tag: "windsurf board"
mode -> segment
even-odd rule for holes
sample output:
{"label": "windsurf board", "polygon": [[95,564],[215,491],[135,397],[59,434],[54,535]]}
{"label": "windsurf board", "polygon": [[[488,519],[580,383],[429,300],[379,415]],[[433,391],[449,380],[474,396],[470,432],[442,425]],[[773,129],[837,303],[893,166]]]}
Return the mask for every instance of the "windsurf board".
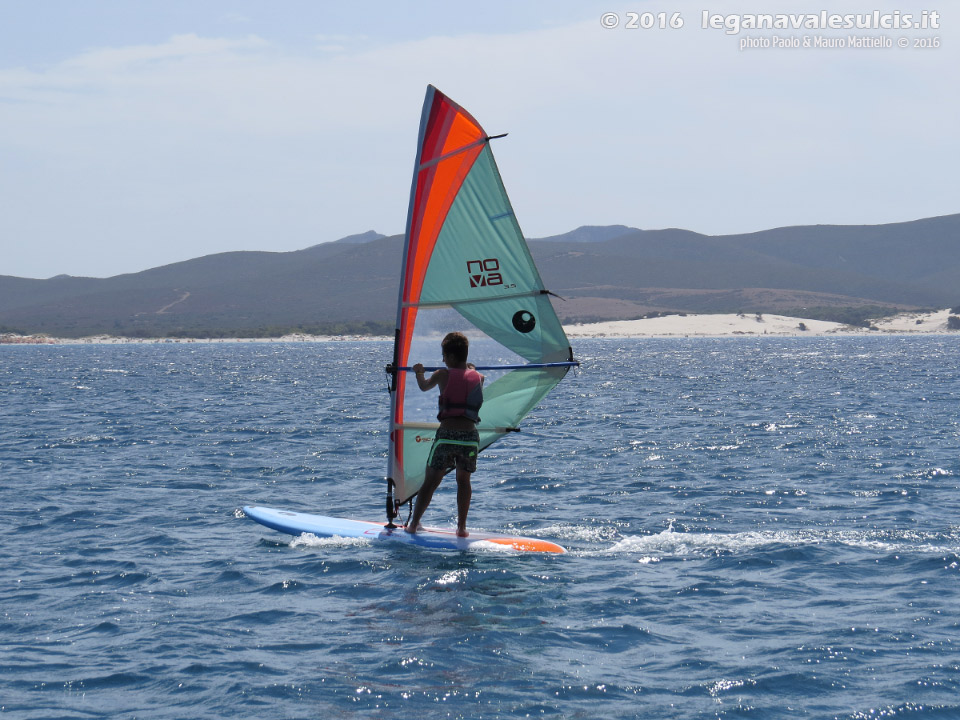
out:
{"label": "windsurf board", "polygon": [[414,534],[408,533],[401,527],[391,529],[380,523],[325,516],[257,506],[245,506],[242,511],[249,518],[271,529],[297,536],[307,532],[320,537],[366,538],[375,541],[395,541],[435,549],[469,550],[482,548],[485,543],[509,547],[520,552],[538,552],[561,553],[567,552],[562,546],[546,540],[481,532],[471,532],[467,538],[458,537],[454,529],[424,528]]}

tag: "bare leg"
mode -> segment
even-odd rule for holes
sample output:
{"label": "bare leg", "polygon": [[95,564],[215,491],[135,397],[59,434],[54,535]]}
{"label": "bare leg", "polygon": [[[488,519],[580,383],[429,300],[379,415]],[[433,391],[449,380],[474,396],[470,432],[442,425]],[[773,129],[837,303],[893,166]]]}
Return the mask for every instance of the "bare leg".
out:
{"label": "bare leg", "polygon": [[469,537],[466,528],[467,517],[472,497],[471,473],[464,470],[458,467],[456,472],[458,520],[456,533],[458,537]]}
{"label": "bare leg", "polygon": [[426,470],[424,482],[417,496],[411,520],[408,525],[403,528],[409,533],[414,534],[420,526],[420,521],[431,501],[433,494],[443,479],[444,473],[441,471],[428,466]]}

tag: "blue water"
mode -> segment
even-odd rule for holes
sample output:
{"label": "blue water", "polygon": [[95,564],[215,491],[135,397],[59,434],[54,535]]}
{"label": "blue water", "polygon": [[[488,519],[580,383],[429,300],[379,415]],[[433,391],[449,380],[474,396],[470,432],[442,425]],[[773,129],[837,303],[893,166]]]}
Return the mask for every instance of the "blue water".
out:
{"label": "blue water", "polygon": [[[23,718],[960,718],[960,337],[922,338],[611,340],[576,342],[583,369],[562,384],[523,429],[483,455],[474,485],[472,527],[553,537],[572,550],[565,556],[440,552],[361,541],[296,539],[245,520],[239,508],[249,502],[375,520],[382,516],[388,395],[382,369],[391,355],[386,343],[0,347],[0,716]],[[431,524],[453,523],[455,483],[444,484],[424,520]]]}

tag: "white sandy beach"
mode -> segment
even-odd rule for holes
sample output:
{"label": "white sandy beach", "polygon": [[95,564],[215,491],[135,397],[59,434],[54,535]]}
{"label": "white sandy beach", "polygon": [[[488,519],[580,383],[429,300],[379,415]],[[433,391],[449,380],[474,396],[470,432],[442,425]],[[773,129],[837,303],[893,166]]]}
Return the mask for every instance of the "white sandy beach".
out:
{"label": "white sandy beach", "polygon": [[[952,313],[948,308],[934,312],[906,313],[876,321],[873,329],[849,326],[839,323],[769,314],[699,314],[673,315],[635,320],[566,325],[565,329],[569,338],[720,337],[763,337],[900,334],[906,335],[946,333],[960,333],[948,330],[948,318]],[[282,342],[335,342],[369,340],[390,340],[386,337],[352,336],[318,336],[299,334],[292,334],[277,338],[238,339],[234,338],[202,339],[145,339],[118,337],[104,335],[74,339],[51,338],[43,336],[22,337],[10,335],[0,336],[0,344],[139,344],[162,343],[185,344],[195,343]]]}
{"label": "white sandy beach", "polygon": [[564,326],[569,337],[680,337],[799,336],[901,334],[940,333],[952,332],[947,329],[947,320],[951,313],[949,309],[924,313],[905,313],[875,322],[876,330],[851,326],[839,323],[768,314],[758,315],[736,314],[706,314],[674,315],[626,321],[616,321]]}

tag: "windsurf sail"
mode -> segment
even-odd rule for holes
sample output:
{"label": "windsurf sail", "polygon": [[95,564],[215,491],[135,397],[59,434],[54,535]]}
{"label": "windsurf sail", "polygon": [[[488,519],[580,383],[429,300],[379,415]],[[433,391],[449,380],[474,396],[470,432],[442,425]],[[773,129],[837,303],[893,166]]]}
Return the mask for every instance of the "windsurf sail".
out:
{"label": "windsurf sail", "polygon": [[405,237],[398,302],[394,355],[390,373],[391,402],[387,513],[389,519],[420,490],[436,427],[437,393],[422,393],[409,373],[411,364],[439,357],[441,339],[450,331],[461,330],[470,339],[470,361],[482,369],[487,377],[479,429],[481,451],[518,427],[520,422],[560,381],[576,362],[513,212],[490,147],[491,138],[467,111],[429,85],[422,112]]}

